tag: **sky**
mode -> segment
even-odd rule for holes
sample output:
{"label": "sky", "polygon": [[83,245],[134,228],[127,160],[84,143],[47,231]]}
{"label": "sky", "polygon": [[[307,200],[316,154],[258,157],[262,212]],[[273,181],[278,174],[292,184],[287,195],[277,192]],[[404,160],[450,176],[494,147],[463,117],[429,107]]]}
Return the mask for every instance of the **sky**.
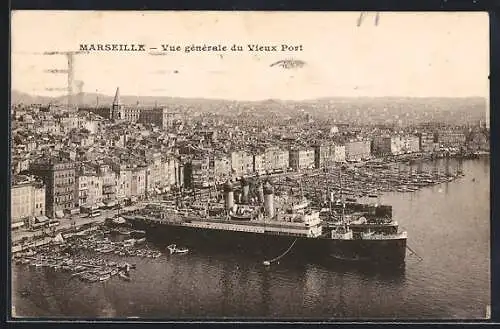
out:
{"label": "sky", "polygon": [[[112,12],[14,11],[12,15],[11,58],[12,89],[36,95],[59,96],[64,91],[49,91],[48,88],[65,88],[67,79],[64,74],[46,73],[46,69],[67,69],[67,61],[65,55],[42,55],[47,51],[79,51],[80,44],[133,43],[160,48],[162,44],[191,45],[220,45],[273,44],[302,45],[302,51],[254,52],[177,52],[154,57],[148,52],[92,52],[75,56],[75,79],[83,81],[83,91],[113,95],[118,85],[122,95],[218,98],[239,100],[278,99],[298,100],[322,97],[391,96],[416,97],[460,97],[477,96],[489,98],[489,26],[487,13],[453,13],[449,12],[423,13],[380,13],[379,22],[375,25],[375,13],[365,13],[362,24],[358,26],[359,12]],[[282,59],[302,60],[306,63],[302,68],[286,69],[270,65]]]}

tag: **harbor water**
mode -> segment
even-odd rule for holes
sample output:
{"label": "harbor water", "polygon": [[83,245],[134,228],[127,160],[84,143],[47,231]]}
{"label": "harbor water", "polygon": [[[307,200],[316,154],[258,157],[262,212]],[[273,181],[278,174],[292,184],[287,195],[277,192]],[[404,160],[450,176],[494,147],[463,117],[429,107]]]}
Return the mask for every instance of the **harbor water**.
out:
{"label": "harbor water", "polygon": [[[405,269],[385,269],[349,264],[302,264],[286,257],[268,267],[262,265],[263,260],[249,256],[209,253],[202,250],[191,250],[186,255],[164,255],[154,259],[111,255],[107,257],[116,261],[127,261],[137,265],[129,282],[114,277],[108,281],[91,283],[77,280],[66,273],[49,268],[12,264],[12,300],[15,317],[114,318],[184,319],[188,318],[207,319],[309,319],[313,320],[346,319],[480,319],[485,317],[490,298],[490,172],[489,158],[464,161],[461,167],[465,176],[451,182],[424,188],[413,193],[386,193],[378,201],[393,205],[393,216],[408,233],[408,245],[416,254],[408,253]],[[424,165],[432,169],[453,171],[457,166],[455,160],[448,161],[441,159]]]}

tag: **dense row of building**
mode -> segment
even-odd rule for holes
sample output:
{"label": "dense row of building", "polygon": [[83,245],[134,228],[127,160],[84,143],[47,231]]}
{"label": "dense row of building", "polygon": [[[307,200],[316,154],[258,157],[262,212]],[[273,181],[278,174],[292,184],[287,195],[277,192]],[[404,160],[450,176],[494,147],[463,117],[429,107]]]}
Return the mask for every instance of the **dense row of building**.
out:
{"label": "dense row of building", "polygon": [[215,116],[173,112],[163,107],[148,108],[139,106],[127,107],[121,104],[118,89],[112,105],[81,108],[76,113],[59,108],[38,106],[20,106],[13,109],[12,182],[11,196],[12,221],[21,225],[37,217],[63,217],[65,212],[76,211],[82,207],[100,207],[147,198],[173,190],[204,188],[239,176],[325,168],[339,163],[365,160],[376,157],[461,148],[468,143],[479,149],[484,143],[485,135],[477,134],[472,139],[470,133],[462,128],[444,127],[437,129],[427,128],[411,131],[372,130],[344,125],[329,127],[325,133],[318,133],[318,129],[311,129],[258,123],[245,125],[241,120],[223,120]]}

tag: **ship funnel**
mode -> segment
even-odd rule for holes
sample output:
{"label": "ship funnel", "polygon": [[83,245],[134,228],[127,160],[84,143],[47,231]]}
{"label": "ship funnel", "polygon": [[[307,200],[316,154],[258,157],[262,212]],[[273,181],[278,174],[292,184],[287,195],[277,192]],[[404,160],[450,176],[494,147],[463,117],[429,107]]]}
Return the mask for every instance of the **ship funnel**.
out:
{"label": "ship funnel", "polygon": [[242,203],[247,204],[249,201],[249,184],[248,180],[243,177],[241,180],[242,192]]}
{"label": "ship funnel", "polygon": [[260,181],[257,187],[257,195],[259,203],[260,204],[262,204],[264,201],[264,195],[263,186],[261,182]]}
{"label": "ship funnel", "polygon": [[264,207],[267,217],[272,218],[274,217],[274,191],[272,186],[268,181],[263,188],[264,200]]}
{"label": "ship funnel", "polygon": [[232,182],[228,181],[224,184],[224,190],[225,208],[228,212],[229,211],[233,208],[234,204],[234,194]]}

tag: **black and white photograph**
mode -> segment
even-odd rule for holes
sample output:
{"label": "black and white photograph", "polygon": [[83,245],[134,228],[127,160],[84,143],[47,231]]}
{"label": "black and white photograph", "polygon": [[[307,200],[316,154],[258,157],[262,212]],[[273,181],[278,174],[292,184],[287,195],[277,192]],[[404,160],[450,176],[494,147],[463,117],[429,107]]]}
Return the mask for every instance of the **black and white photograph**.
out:
{"label": "black and white photograph", "polygon": [[15,320],[127,319],[177,321],[333,321],[476,320],[490,319],[490,189],[489,20],[487,12],[378,12],[56,11],[16,10],[11,12],[10,205],[10,245],[11,317]]}

